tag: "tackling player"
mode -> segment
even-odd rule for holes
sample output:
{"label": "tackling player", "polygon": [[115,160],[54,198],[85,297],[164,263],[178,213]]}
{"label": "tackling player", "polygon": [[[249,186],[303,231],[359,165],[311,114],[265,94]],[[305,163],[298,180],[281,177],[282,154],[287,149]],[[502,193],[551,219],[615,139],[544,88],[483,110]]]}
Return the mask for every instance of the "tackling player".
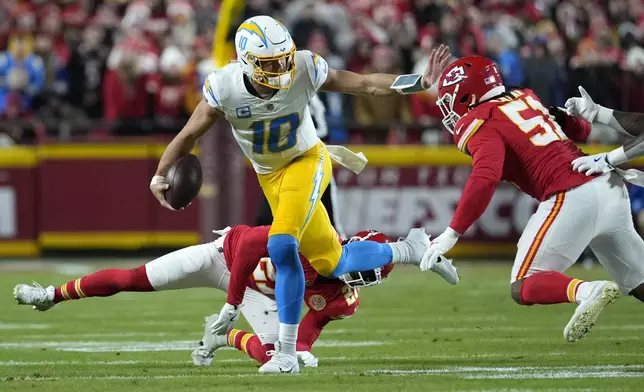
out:
{"label": "tackling player", "polygon": [[[378,284],[390,274],[393,264],[365,272],[348,274],[340,279],[328,279],[321,276],[304,260],[303,264],[307,286],[305,293],[305,303],[309,309],[301,321],[298,332],[297,357],[308,367],[317,367],[318,360],[310,352],[313,345],[326,325],[331,321],[351,317],[359,305],[359,288]],[[251,325],[254,333],[233,329],[224,335],[214,335],[209,327],[218,317],[217,313],[207,318],[204,334],[199,347],[193,351],[192,356],[194,364],[203,366],[211,363],[216,350],[221,347],[229,346],[244,352],[262,364],[267,362],[275,352],[274,344],[277,339],[278,325],[275,312],[275,302],[272,298],[274,291],[274,268],[268,259],[262,258],[257,266],[256,256],[237,261],[237,267],[231,271],[234,276],[244,269],[248,271],[256,265],[252,275],[248,281],[248,287],[255,291],[264,294],[263,301],[266,312],[256,309],[252,313]],[[228,291],[228,303],[241,303],[245,287],[243,277],[240,273],[241,279],[231,279]],[[370,230],[357,233],[344,243],[367,240],[382,243],[390,242],[386,235]],[[268,231],[259,234],[265,243]],[[242,300],[247,303],[247,293]]]}
{"label": "tackling player", "polygon": [[[523,305],[567,303],[577,303],[578,307],[564,331],[564,337],[569,341],[577,341],[587,333],[603,309],[618,296],[618,290],[638,296],[644,281],[644,243],[633,227],[627,190],[621,178],[613,174],[587,176],[572,170],[570,162],[584,155],[573,142],[585,140],[591,128],[588,123],[567,115],[562,111],[552,110],[561,119],[559,124],[530,89],[506,89],[495,64],[487,58],[473,56],[460,59],[449,66],[440,77],[438,104],[444,116],[443,123],[452,134],[459,149],[473,157],[473,168],[451,223],[444,233],[434,239],[421,264],[421,269],[429,268],[437,257],[449,251],[460,237],[484,212],[500,180],[514,183],[519,189],[540,201],[539,207],[526,226],[520,239],[511,277],[511,295],[516,302]],[[588,244],[616,282],[600,281],[587,282],[561,274],[574,263]]]}
{"label": "tackling player", "polygon": [[[380,74],[362,75],[347,71],[330,69],[323,57],[306,50],[297,51],[292,38],[284,26],[269,16],[255,16],[240,24],[235,36],[237,61],[215,71],[208,76],[203,87],[204,98],[198,105],[185,126],[167,147],[149,187],[163,206],[171,208],[163,196],[169,185],[164,178],[172,163],[192,150],[201,136],[205,134],[217,120],[225,118],[232,126],[232,132],[245,155],[252,163],[274,216],[268,247],[269,254],[277,269],[275,294],[280,321],[279,351],[271,360],[260,368],[260,372],[281,373],[296,373],[300,370],[295,356],[298,326],[304,296],[304,276],[298,254],[304,255],[318,272],[334,279],[348,272],[374,269],[392,261],[418,264],[429,245],[429,239],[422,229],[412,229],[405,241],[394,248],[373,242],[355,242],[342,247],[325,209],[319,201],[330,181],[332,170],[331,158],[358,173],[366,163],[365,159],[342,147],[327,148],[316,135],[308,105],[310,99],[320,90],[341,92],[349,94],[382,96],[399,93],[389,88],[398,75]],[[432,52],[427,70],[418,83],[399,92],[406,93],[424,90],[434,83],[451,57],[448,48],[441,45],[440,49]],[[223,334],[234,326],[233,320],[239,309],[231,304],[226,304],[212,327],[215,333]]]}
{"label": "tackling player", "polygon": [[[149,292],[204,287],[215,288],[228,292],[227,302],[237,305],[257,335],[257,341],[249,334],[238,335],[233,329],[229,334],[231,344],[244,350],[258,360],[266,359],[266,355],[258,354],[255,342],[264,347],[264,352],[271,349],[278,339],[278,325],[276,301],[270,297],[275,292],[275,268],[268,256],[267,247],[270,226],[252,227],[242,225],[218,231],[221,236],[216,241],[180,249],[132,269],[106,269],[68,282],[59,287],[51,286],[44,288],[36,283],[32,285],[20,284],[14,287],[14,296],[20,304],[33,305],[34,309],[46,311],[59,302],[92,297],[107,297],[122,292]],[[353,286],[364,286],[379,283],[393,268],[392,264],[364,272],[346,274],[337,279],[327,279],[319,276],[306,259],[301,257],[307,283],[305,294],[306,302],[313,312],[308,312],[300,326],[300,337],[297,344],[301,351],[313,344],[322,328],[332,319],[353,314],[358,304],[358,293]],[[205,345],[198,349],[193,356],[195,363],[204,364],[211,360],[214,350],[222,344],[210,331],[210,324],[217,319],[219,315],[212,315],[206,327]],[[388,246],[386,237],[378,232],[369,231],[357,233],[348,242],[368,240]],[[452,283],[459,278],[449,259],[440,262],[439,274]]]}

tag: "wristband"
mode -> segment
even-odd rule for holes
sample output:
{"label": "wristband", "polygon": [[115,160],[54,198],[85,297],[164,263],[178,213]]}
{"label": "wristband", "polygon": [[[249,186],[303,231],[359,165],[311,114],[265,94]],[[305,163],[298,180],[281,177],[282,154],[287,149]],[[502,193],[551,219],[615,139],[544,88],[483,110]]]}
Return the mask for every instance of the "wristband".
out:
{"label": "wristband", "polygon": [[151,182],[150,181],[150,186],[160,184],[165,183],[165,177],[163,176],[155,175],[154,177],[153,175]]}
{"label": "wristband", "polygon": [[611,120],[613,117],[613,109],[611,109],[598,105],[599,107],[595,120],[597,122],[606,125],[610,125]]}
{"label": "wristband", "polygon": [[443,234],[447,234],[448,235],[452,238],[457,240],[460,236],[460,234],[455,230],[450,227],[447,227]]}
{"label": "wristband", "polygon": [[418,92],[423,91],[427,89],[423,84],[423,74],[405,74],[403,75],[399,75],[392,84],[389,88],[396,90],[400,94],[404,95],[411,94]]}
{"label": "wristband", "polygon": [[617,166],[622,164],[628,161],[629,160],[625,153],[624,148],[623,146],[610,152],[606,155],[606,161],[609,165],[613,166]]}

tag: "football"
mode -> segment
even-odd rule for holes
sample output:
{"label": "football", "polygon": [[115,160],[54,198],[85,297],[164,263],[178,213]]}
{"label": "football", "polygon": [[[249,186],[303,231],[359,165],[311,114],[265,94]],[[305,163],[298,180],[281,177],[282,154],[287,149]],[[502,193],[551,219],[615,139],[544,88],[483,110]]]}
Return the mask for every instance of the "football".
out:
{"label": "football", "polygon": [[195,155],[191,154],[180,158],[171,165],[166,176],[166,182],[170,185],[169,189],[165,191],[165,200],[175,209],[179,209],[187,207],[199,193],[202,183],[202,168],[198,159]]}

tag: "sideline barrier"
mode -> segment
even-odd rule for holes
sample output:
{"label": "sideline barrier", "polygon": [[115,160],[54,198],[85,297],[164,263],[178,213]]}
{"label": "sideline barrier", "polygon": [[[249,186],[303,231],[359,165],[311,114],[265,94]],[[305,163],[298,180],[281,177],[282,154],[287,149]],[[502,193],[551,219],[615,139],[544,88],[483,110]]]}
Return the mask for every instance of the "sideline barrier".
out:
{"label": "sideline barrier", "polygon": [[[0,257],[35,256],[43,249],[106,249],[135,250],[145,248],[188,246],[200,242],[201,219],[198,199],[185,211],[173,212],[161,208],[149,191],[148,184],[166,144],[156,143],[111,143],[107,144],[66,144],[0,149]],[[470,158],[451,146],[432,147],[418,146],[362,146],[350,146],[351,150],[364,152],[369,159],[368,167],[358,176],[343,168],[335,168],[340,203],[338,214],[345,232],[349,234],[366,228],[379,229],[394,237],[406,235],[410,227],[423,226],[433,235],[439,234],[449,224],[464,184],[470,172]],[[459,242],[451,256],[477,256],[512,255],[522,229],[534,210],[536,202],[509,184],[501,184],[489,208],[477,224]],[[260,192],[255,175],[248,164],[242,178],[226,178],[221,182],[243,181],[243,201],[226,207],[238,210],[244,224],[253,222]],[[611,150],[611,146],[583,146],[582,150],[592,153]],[[211,189],[204,186],[201,193],[212,201]],[[636,162],[636,166],[644,167],[644,159]]]}
{"label": "sideline barrier", "polygon": [[0,149],[0,256],[35,256],[43,249],[119,249],[123,250],[159,247],[176,247],[194,244],[199,241],[198,201],[180,214],[161,209],[147,188],[165,144],[136,144],[70,144]]}

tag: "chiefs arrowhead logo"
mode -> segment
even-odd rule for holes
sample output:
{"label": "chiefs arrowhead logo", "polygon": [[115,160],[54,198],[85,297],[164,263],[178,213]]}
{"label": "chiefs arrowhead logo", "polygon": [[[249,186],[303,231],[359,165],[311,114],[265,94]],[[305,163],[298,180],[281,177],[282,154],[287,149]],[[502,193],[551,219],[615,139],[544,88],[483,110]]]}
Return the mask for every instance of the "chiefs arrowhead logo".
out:
{"label": "chiefs arrowhead logo", "polygon": [[463,66],[456,66],[447,72],[444,77],[442,83],[442,87],[447,87],[458,83],[462,81],[467,77]]}

